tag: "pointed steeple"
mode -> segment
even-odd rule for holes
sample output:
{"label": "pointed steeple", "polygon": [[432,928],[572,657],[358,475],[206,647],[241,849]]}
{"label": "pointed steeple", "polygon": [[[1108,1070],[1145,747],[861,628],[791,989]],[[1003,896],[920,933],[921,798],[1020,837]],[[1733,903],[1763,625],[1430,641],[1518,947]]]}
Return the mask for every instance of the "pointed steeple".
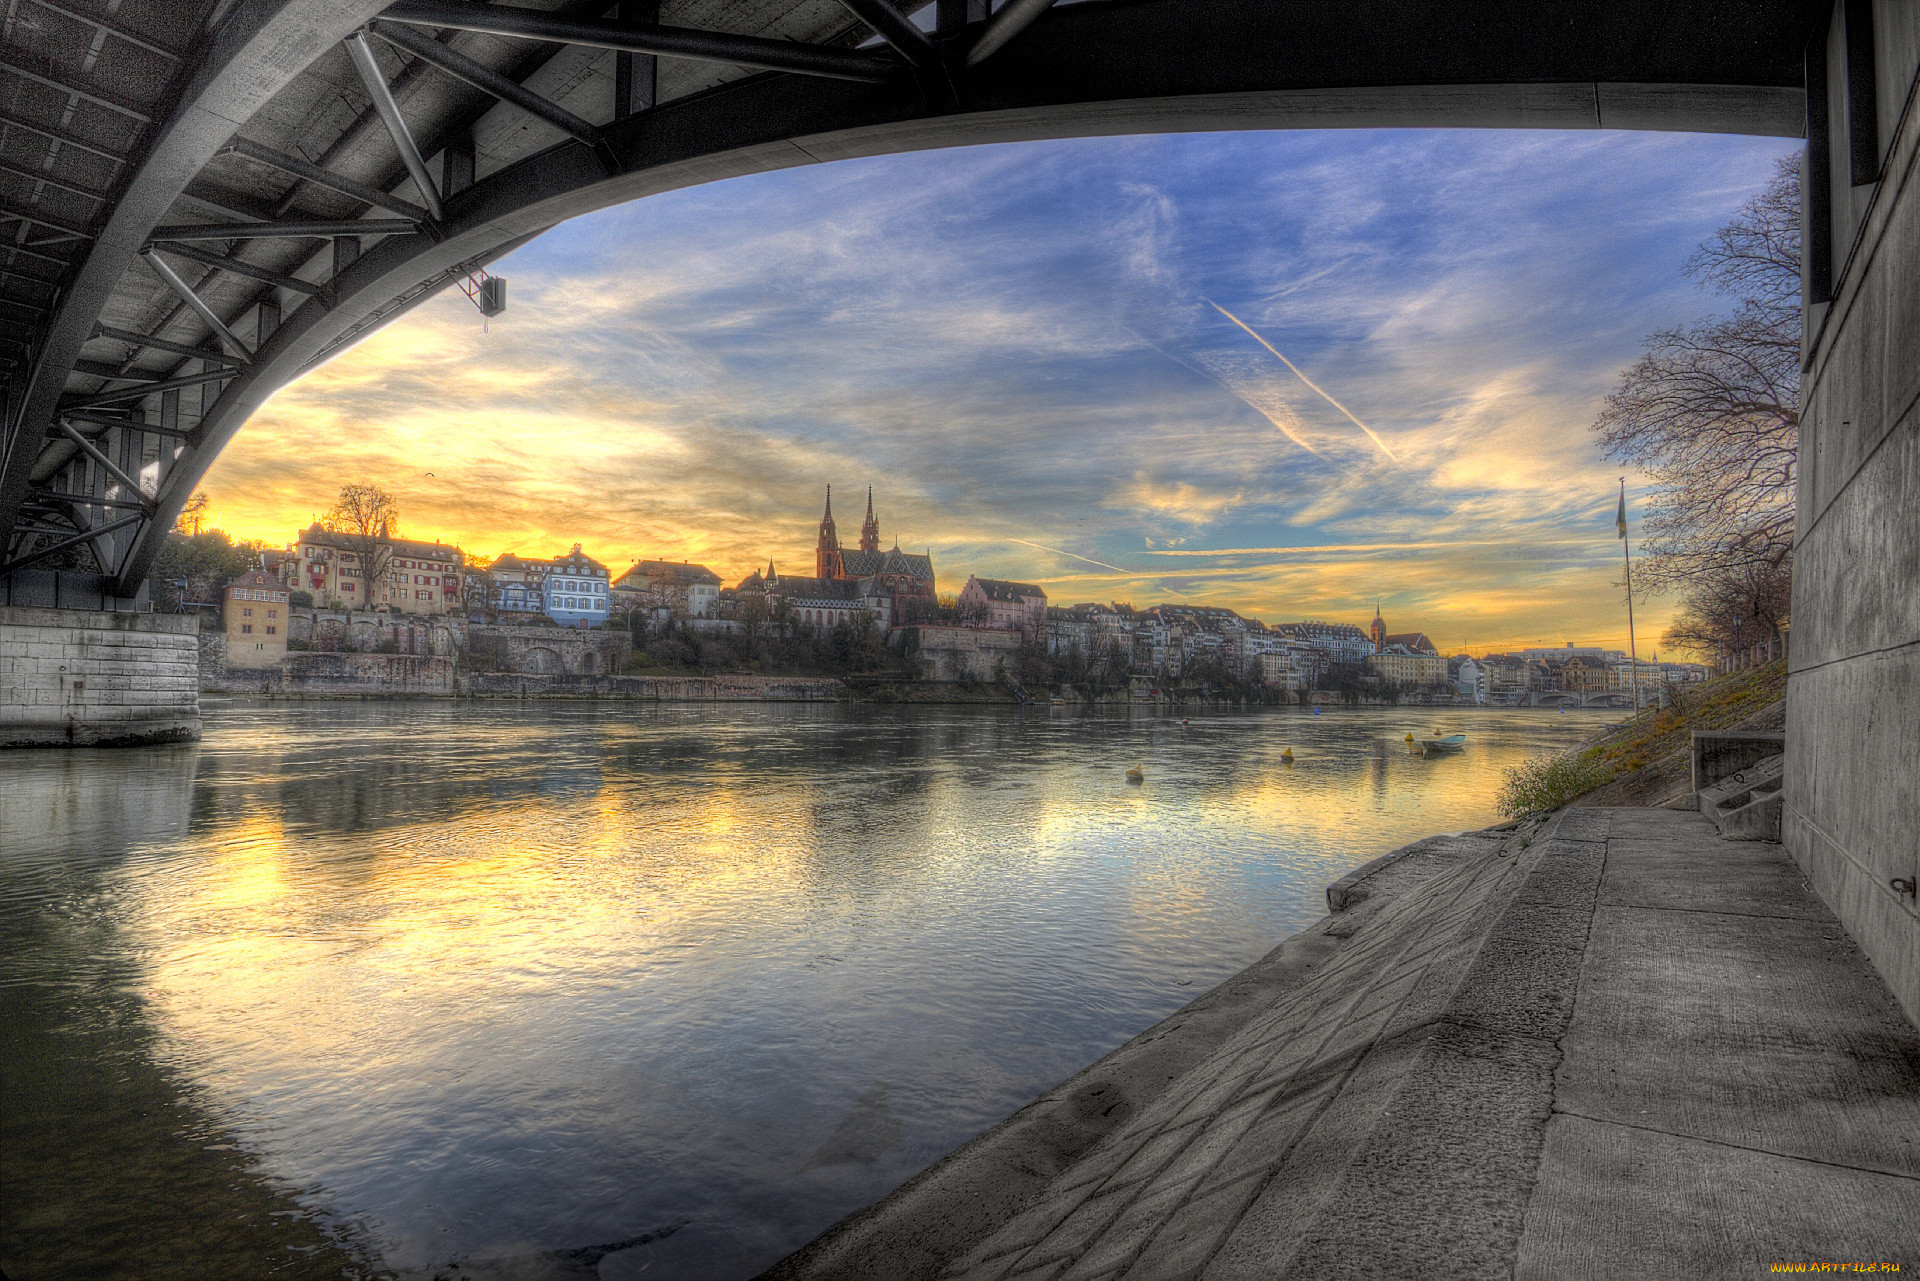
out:
{"label": "pointed steeple", "polygon": [[880,547],[879,526],[873,509],[872,488],[868,487],[866,516],[862,529],[859,547],[863,552],[877,552]]}
{"label": "pointed steeple", "polygon": [[841,551],[831,511],[831,489],[830,484],[827,488],[826,507],[819,529],[819,536],[816,552],[816,577],[823,579],[837,579],[845,576]]}

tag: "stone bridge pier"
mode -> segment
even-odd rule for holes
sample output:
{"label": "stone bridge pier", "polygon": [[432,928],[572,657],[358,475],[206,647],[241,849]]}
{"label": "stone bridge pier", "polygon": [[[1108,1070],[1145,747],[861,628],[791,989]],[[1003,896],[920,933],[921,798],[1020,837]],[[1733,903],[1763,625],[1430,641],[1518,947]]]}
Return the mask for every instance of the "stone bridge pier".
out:
{"label": "stone bridge pier", "polygon": [[38,746],[107,746],[197,740],[201,734],[198,698],[198,617],[148,613],[146,597],[122,598],[103,592],[97,576],[17,570],[0,576],[0,748]]}

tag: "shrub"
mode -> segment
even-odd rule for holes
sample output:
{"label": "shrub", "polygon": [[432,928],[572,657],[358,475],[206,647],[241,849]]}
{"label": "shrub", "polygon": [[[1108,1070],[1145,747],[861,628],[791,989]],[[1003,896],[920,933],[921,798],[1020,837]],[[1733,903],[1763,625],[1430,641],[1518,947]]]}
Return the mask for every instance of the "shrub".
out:
{"label": "shrub", "polygon": [[379,642],[374,646],[372,652],[382,654],[398,654],[400,650],[397,640],[387,639]]}
{"label": "shrub", "polygon": [[1509,817],[1554,810],[1610,781],[1610,774],[1581,755],[1560,755],[1533,759],[1508,770],[1498,798],[1501,813]]}

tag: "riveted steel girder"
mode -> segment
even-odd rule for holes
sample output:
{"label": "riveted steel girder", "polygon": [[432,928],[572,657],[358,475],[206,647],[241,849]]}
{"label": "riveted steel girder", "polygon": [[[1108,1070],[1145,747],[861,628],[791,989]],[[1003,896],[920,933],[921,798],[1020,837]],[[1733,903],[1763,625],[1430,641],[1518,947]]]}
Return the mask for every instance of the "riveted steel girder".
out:
{"label": "riveted steel girder", "polygon": [[[548,102],[543,80],[505,80],[500,57],[476,72],[487,39],[548,40],[542,50],[648,48],[669,63],[732,47],[758,55],[774,26],[698,42],[686,27],[620,26],[603,20],[614,1],[578,0],[549,14],[441,0],[404,0],[411,63],[393,81],[395,111],[419,112],[418,86],[470,92],[420,65],[460,67],[506,109],[557,122],[577,136],[473,180],[448,181],[430,234],[391,234],[416,225],[367,218],[368,206],[390,212],[409,175],[396,165],[380,179],[333,169],[335,148],[310,162],[277,141],[228,142],[275,90],[380,15],[367,0],[258,0],[244,32],[230,18],[121,194],[42,339],[32,378],[14,398],[8,461],[0,483],[0,532],[11,523],[40,447],[82,343],[95,334],[129,335],[153,354],[202,350],[193,334],[147,340],[100,317],[106,293],[189,183],[208,207],[242,210],[247,201],[202,172],[225,151],[361,204],[324,222],[285,222],[272,229],[367,234],[364,251],[339,255],[322,289],[307,283],[283,257],[270,264],[208,249],[190,257],[266,284],[254,337],[236,373],[154,372],[154,388],[198,377],[220,388],[154,493],[154,511],[117,567],[121,591],[131,593],[147,575],[166,531],[219,451],[265,399],[296,376],[480,266],[567,218],[662,191],[800,164],[971,143],[1146,132],[1381,125],[1665,129],[1799,136],[1805,121],[1803,47],[1828,6],[1818,0],[1474,0],[1446,7],[1419,0],[1096,0],[1050,8],[1041,0],[1008,0],[994,16],[938,29],[924,47],[901,29],[894,5],[851,4],[912,55],[852,48],[863,32],[809,36],[788,46],[812,73],[770,72],[679,94],[635,113]],[[473,155],[450,143],[444,119],[406,120],[425,154]],[[275,206],[259,222],[204,229],[258,242]],[[122,402],[121,391],[68,392],[65,404]],[[924,92],[934,68],[952,94]],[[425,46],[440,15],[454,26]],[[809,0],[767,0],[771,12]],[[174,222],[169,236],[199,234]]]}
{"label": "riveted steel girder", "polygon": [[242,0],[214,32],[204,55],[186,74],[177,94],[121,191],[50,322],[39,335],[35,356],[23,382],[9,397],[9,413],[0,447],[0,534],[10,533],[42,447],[45,427],[59,403],[66,381],[111,292],[162,217],[234,132],[285,85],[382,7],[380,0]]}

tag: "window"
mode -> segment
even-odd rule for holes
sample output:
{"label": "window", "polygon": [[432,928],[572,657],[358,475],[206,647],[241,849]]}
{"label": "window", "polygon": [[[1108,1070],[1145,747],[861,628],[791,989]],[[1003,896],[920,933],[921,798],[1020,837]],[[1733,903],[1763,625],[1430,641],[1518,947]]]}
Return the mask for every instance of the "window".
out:
{"label": "window", "polygon": [[251,608],[243,608],[242,613],[242,617],[251,617],[253,612]]}
{"label": "window", "polygon": [[270,635],[276,634],[276,627],[272,625],[267,625],[264,630],[265,634]]}
{"label": "window", "polygon": [[250,624],[244,624],[240,627],[243,634],[251,634],[253,631],[253,626]]}
{"label": "window", "polygon": [[353,582],[349,581],[341,583],[341,590],[345,592],[353,592],[356,586]]}
{"label": "window", "polygon": [[269,609],[267,612],[267,617],[272,618],[277,618],[277,610]]}

